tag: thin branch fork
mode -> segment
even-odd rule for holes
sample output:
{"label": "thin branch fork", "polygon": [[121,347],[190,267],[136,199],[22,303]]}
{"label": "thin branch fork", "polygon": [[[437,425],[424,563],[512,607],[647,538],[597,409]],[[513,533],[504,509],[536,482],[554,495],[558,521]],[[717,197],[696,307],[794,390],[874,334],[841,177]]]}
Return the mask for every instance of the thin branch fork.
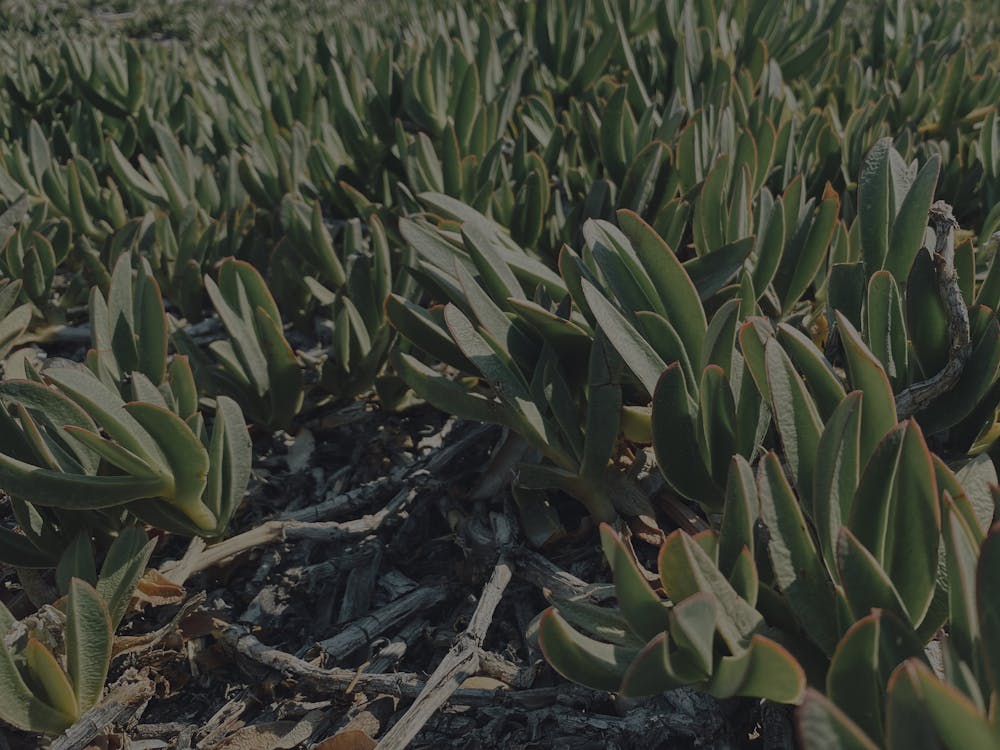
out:
{"label": "thin branch fork", "polygon": [[403,750],[432,716],[459,687],[464,680],[476,674],[480,666],[482,644],[497,607],[512,576],[511,566],[505,556],[501,556],[484,588],[479,602],[467,627],[431,676],[413,703],[401,719],[382,737],[377,746],[381,750]]}
{"label": "thin branch fork", "polygon": [[380,750],[404,750],[438,709],[447,702],[465,680],[480,671],[482,648],[486,634],[506,588],[513,577],[513,566],[508,556],[511,548],[516,526],[507,514],[491,514],[491,524],[499,555],[491,575],[484,587],[478,603],[466,629],[458,638],[410,707],[397,723],[382,737],[377,746]]}
{"label": "thin branch fork", "polygon": [[[405,699],[416,699],[426,688],[426,683],[418,674],[405,672],[385,673],[372,673],[349,669],[318,667],[295,656],[262,643],[242,625],[226,623],[219,621],[214,636],[225,650],[255,664],[283,675],[294,682],[296,689],[314,699],[331,698],[355,691],[378,695],[390,695]],[[495,705],[509,705],[527,709],[535,709],[561,702],[588,705],[607,699],[607,694],[573,685],[508,691],[465,688],[455,690],[445,699],[450,704],[477,707]]]}

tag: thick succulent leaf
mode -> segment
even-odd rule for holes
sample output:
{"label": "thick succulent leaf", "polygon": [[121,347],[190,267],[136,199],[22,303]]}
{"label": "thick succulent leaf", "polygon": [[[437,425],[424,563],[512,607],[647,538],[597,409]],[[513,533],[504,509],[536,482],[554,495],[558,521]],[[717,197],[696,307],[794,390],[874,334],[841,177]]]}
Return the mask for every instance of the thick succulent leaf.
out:
{"label": "thick succulent leaf", "polygon": [[[917,660],[909,660],[900,666],[891,678],[889,685],[888,728],[887,736],[889,748],[903,748],[898,733],[910,738],[914,737],[913,726],[930,725],[932,737],[936,736],[947,750],[976,750],[997,747],[997,731],[969,699],[954,687],[937,679],[929,667]],[[911,726],[903,730],[904,725],[911,722]]]}
{"label": "thick succulent leaf", "polygon": [[796,711],[796,721],[798,736],[804,750],[878,750],[879,745],[871,739],[833,702],[813,688],[808,688],[802,703]]}
{"label": "thick succulent leaf", "polygon": [[520,374],[513,370],[473,326],[467,317],[453,305],[445,307],[445,321],[454,339],[465,356],[472,362],[494,389],[499,397],[517,417],[527,438],[536,445],[548,445],[544,420],[532,398],[530,391]]}
{"label": "thick succulent leaf", "polygon": [[268,362],[253,324],[253,313],[245,287],[239,277],[231,282],[237,288],[234,293],[235,299],[228,297],[210,277],[206,276],[204,282],[206,291],[230,337],[228,344],[238,359],[240,377],[252,385],[258,395],[262,396],[268,392]]}
{"label": "thick succulent leaf", "polygon": [[706,332],[702,355],[702,369],[710,365],[719,366],[728,376],[733,372],[733,360],[736,332],[741,320],[741,299],[730,299],[721,306],[712,317],[710,324]]}
{"label": "thick succulent leaf", "polygon": [[845,390],[839,378],[820,351],[807,336],[797,329],[782,322],[777,329],[777,339],[802,377],[815,402],[818,414],[823,421],[827,421],[845,396]]}
{"label": "thick succulent leaf", "polygon": [[846,599],[855,618],[859,619],[869,614],[872,609],[883,609],[894,614],[905,622],[909,622],[910,618],[902,601],[892,582],[877,560],[857,539],[848,527],[843,527],[838,538],[837,551],[837,565],[840,572],[840,579]]}
{"label": "thick succulent leaf", "polygon": [[893,188],[890,172],[890,152],[892,148],[892,138],[885,137],[878,140],[867,155],[859,181],[858,196],[858,221],[860,225],[861,248],[864,261],[869,269],[879,269],[883,267],[889,247],[889,235],[894,215],[894,201]]}
{"label": "thick succulent leaf", "polygon": [[658,380],[667,366],[645,339],[602,293],[586,279],[582,279],[583,293],[600,327],[633,374],[650,395],[655,392]]}
{"label": "thick succulent leaf", "polygon": [[168,332],[162,297],[158,283],[147,267],[139,270],[138,281],[136,285],[136,330],[138,354],[137,369],[149,377],[154,384],[162,383],[166,373]]}
{"label": "thick succulent leaf", "polygon": [[75,691],[80,711],[84,712],[96,704],[102,695],[112,652],[113,633],[110,616],[102,598],[92,586],[79,579],[72,579],[67,600],[66,645],[66,657],[69,675]]}
{"label": "thick succulent leaf", "polygon": [[773,279],[781,260],[784,243],[786,215],[783,199],[779,198],[774,201],[773,207],[767,216],[766,221],[759,224],[755,263],[752,269],[752,277],[753,287],[759,296],[765,292]]}
{"label": "thick succulent leaf", "polygon": [[30,324],[32,316],[32,309],[30,305],[25,304],[5,313],[0,308],[0,357],[6,356],[7,352],[14,346]]}
{"label": "thick succulent leaf", "polygon": [[[10,379],[0,382],[0,398],[22,405],[41,420],[58,429],[71,426],[96,432],[97,427],[87,412],[68,397],[36,381],[24,379]],[[67,445],[86,473],[96,473],[99,461],[91,452],[71,439],[67,439]]]}
{"label": "thick succulent leaf", "polygon": [[754,549],[754,527],[759,509],[756,483],[752,467],[746,459],[738,455],[732,457],[726,487],[725,502],[719,536],[718,565],[723,572],[730,571],[736,564],[743,549],[749,550],[752,556]]}
{"label": "thick succulent leaf", "polygon": [[827,571],[837,580],[838,575],[835,560],[836,542],[841,528],[848,518],[861,475],[860,454],[861,421],[863,392],[854,391],[843,399],[826,424],[818,446],[814,477],[812,515]]}
{"label": "thick succulent leaf", "polygon": [[893,386],[900,388],[906,386],[908,375],[908,344],[901,297],[895,280],[887,270],[874,273],[869,281],[867,301],[865,308],[865,337],[872,352],[878,359]]}
{"label": "thick succulent leaf", "polygon": [[290,426],[291,418],[301,409],[304,395],[302,388],[303,377],[301,368],[290,346],[284,336],[279,320],[271,318],[263,307],[258,307],[255,312],[255,320],[264,353],[268,362],[268,381],[270,385],[271,425],[283,428]]}
{"label": "thick succulent leaf", "polygon": [[218,519],[202,502],[201,497],[206,484],[209,466],[208,453],[201,441],[181,419],[167,409],[143,402],[132,402],[126,405],[127,410],[162,447],[173,475],[173,486],[169,496],[170,501],[197,523],[207,529],[214,528]]}
{"label": "thick succulent leaf", "polygon": [[622,678],[618,691],[622,696],[637,697],[655,695],[688,684],[686,680],[676,674],[670,647],[670,637],[666,632],[662,632],[647,643],[632,660]]}
{"label": "thick succulent leaf", "polygon": [[196,383],[191,365],[187,356],[179,354],[175,354],[168,367],[169,377],[169,386],[174,398],[176,411],[182,419],[186,419],[193,415],[198,409],[198,402],[199,396]]}
{"label": "thick succulent leaf", "polygon": [[50,650],[35,638],[30,637],[24,651],[25,663],[31,675],[38,683],[45,701],[59,712],[74,719],[78,718],[80,713],[73,687],[63,669]]}
{"label": "thick succulent leaf", "polygon": [[733,279],[743,266],[753,246],[754,237],[748,236],[737,240],[712,251],[684,262],[683,267],[697,290],[699,298],[704,301],[709,299]]}
{"label": "thick succulent leaf", "polygon": [[674,363],[664,370],[655,389],[653,399],[653,444],[659,467],[670,486],[684,496],[711,508],[716,508],[721,505],[723,493],[713,481],[704,463],[698,446],[696,413],[687,392],[679,363]]}
{"label": "thick succulent leaf", "polygon": [[405,298],[392,294],[385,301],[386,314],[393,326],[407,339],[434,357],[454,367],[467,371],[473,371],[474,367],[461,352],[446,329],[427,311]]}
{"label": "thick succulent leaf", "polygon": [[994,635],[1000,631],[1000,523],[992,527],[980,550],[977,571],[976,591],[980,632],[987,635],[981,642],[983,664],[994,693],[1000,694],[1000,643]]}
{"label": "thick succulent leaf", "polygon": [[833,311],[838,312],[843,315],[858,329],[863,328],[862,313],[866,295],[868,275],[864,262],[851,262],[835,263],[831,269],[828,281],[827,292],[831,318],[834,318]]}
{"label": "thick succulent leaf", "polygon": [[537,359],[539,347],[536,342],[530,339],[486,292],[475,278],[460,266],[455,265],[456,276],[465,294],[469,310],[481,327],[490,333],[503,349],[505,355],[520,365],[523,371],[529,372]]}
{"label": "thick succulent leaf", "polygon": [[794,704],[801,702],[806,689],[806,675],[800,664],[784,647],[764,636],[758,634],[753,636],[747,649],[736,655],[723,657],[718,663],[714,674],[707,686],[707,691],[717,697],[748,696],[761,698],[779,703]]}
{"label": "thick succulent leaf", "polygon": [[[503,259],[501,254],[503,250],[498,238],[496,225],[485,219],[477,218],[465,222],[462,227],[462,238],[472,260],[492,297],[498,301],[512,297],[520,299],[526,299],[520,284],[510,267]],[[460,269],[465,267],[458,263]]]}
{"label": "thick succulent leaf", "polygon": [[635,315],[639,331],[649,344],[665,363],[679,362],[683,370],[686,382],[690,391],[695,391],[698,386],[698,380],[687,352],[679,336],[667,319],[653,312],[645,311],[640,311]]}
{"label": "thick succulent leaf", "polygon": [[802,237],[805,226],[801,227],[793,237],[792,245],[783,256],[774,280],[775,286],[781,300],[781,309],[787,312],[796,304],[808,288],[823,264],[838,216],[840,203],[839,196],[828,183],[819,206],[815,210],[815,215],[809,218],[807,233]]}
{"label": "thick succulent leaf", "polygon": [[669,631],[673,641],[699,672],[701,678],[707,678],[712,674],[714,658],[714,640],[718,615],[718,605],[713,595],[707,591],[691,595],[673,606],[669,613]]}
{"label": "thick succulent leaf", "polygon": [[635,650],[598,641],[584,636],[571,627],[554,609],[550,608],[543,615],[539,625],[539,644],[546,659],[563,677],[577,683],[599,690],[617,690],[629,665],[636,654]]}
{"label": "thick succulent leaf", "polygon": [[538,335],[556,350],[562,358],[579,361],[584,358],[591,339],[591,334],[574,321],[559,316],[531,301],[511,298],[507,300],[508,306],[519,318],[536,331]]}
{"label": "thick succulent leaf", "polygon": [[654,591],[639,569],[625,545],[608,524],[602,524],[600,530],[601,540],[605,555],[612,569],[619,606],[630,628],[645,640],[650,640],[667,629],[669,611],[666,604]]}
{"label": "thick succulent leaf", "polygon": [[503,424],[507,424],[511,421],[503,405],[498,401],[468,388],[428,367],[412,356],[396,351],[391,356],[391,362],[394,369],[418,395],[442,411],[467,420]]}
{"label": "thick succulent leaf", "polygon": [[580,469],[581,477],[597,482],[603,476],[614,453],[616,443],[619,438],[619,428],[622,415],[622,397],[621,388],[612,372],[610,345],[602,337],[594,341],[591,350],[588,369],[588,391],[584,446]]}
{"label": "thick succulent leaf", "polygon": [[241,294],[240,286],[244,289],[250,304],[250,309],[263,308],[267,316],[280,326],[281,318],[277,304],[271,294],[263,277],[252,265],[244,261],[228,258],[222,262],[219,271],[219,287],[227,299],[230,305],[237,309],[242,307],[238,304]]}
{"label": "thick succulent leaf", "polygon": [[919,623],[930,605],[935,586],[941,523],[936,476],[927,446],[917,424],[910,420],[891,431],[879,445],[865,469],[851,508],[849,526],[856,538],[871,552],[892,581],[906,608],[912,623]]}
{"label": "thick succulent leaf", "polygon": [[892,224],[890,240],[883,267],[890,272],[899,284],[905,283],[914,259],[923,243],[929,209],[933,199],[941,163],[941,154],[933,154],[925,163],[913,181],[901,204]]}
{"label": "thick succulent leaf", "polygon": [[812,490],[813,472],[822,425],[815,403],[786,353],[776,339],[770,339],[765,346],[766,371],[772,412],[780,434],[786,459],[791,469],[795,485],[807,503]]}
{"label": "thick succulent leaf", "polygon": [[138,172],[121,153],[113,139],[108,138],[106,142],[108,149],[109,163],[119,181],[146,200],[165,206],[167,202],[167,198],[161,187],[155,185]]}
{"label": "thick succulent leaf", "polygon": [[877,359],[865,345],[857,331],[845,317],[838,312],[836,318],[847,361],[847,368],[852,389],[864,391],[865,397],[862,403],[861,463],[866,462],[883,436],[897,424],[894,395],[886,374]]}
{"label": "thick succulent leaf", "polygon": [[860,728],[870,737],[882,737],[884,730],[883,724],[886,689],[890,676],[899,664],[910,658],[923,658],[922,644],[912,628],[887,611],[875,610],[854,624],[843,636],[831,660],[826,682],[827,696]]}
{"label": "thick succulent leaf", "polygon": [[716,365],[710,365],[704,369],[698,391],[699,399],[698,417],[699,421],[698,437],[706,467],[716,484],[723,485],[728,471],[730,458],[736,453],[736,407],[728,379],[722,368]]}
{"label": "thick succulent leaf", "polygon": [[622,230],[632,243],[655,288],[655,292],[665,309],[666,317],[680,337],[691,361],[698,362],[701,358],[700,352],[707,325],[704,311],[696,288],[684,267],[677,258],[674,252],[658,234],[633,211],[623,210],[618,212],[618,220]]}
{"label": "thick succulent leaf", "polygon": [[166,494],[171,487],[162,477],[94,476],[73,474],[41,468],[0,454],[0,486],[10,493],[25,498],[38,505],[79,510],[105,508],[124,504],[133,500]]}
{"label": "thick succulent leaf", "polygon": [[241,408],[231,397],[219,396],[216,400],[216,413],[213,431],[223,429],[223,460],[221,498],[216,516],[222,526],[215,531],[221,534],[224,530],[224,526],[243,500],[250,477],[252,462],[252,444]]}
{"label": "thick succulent leaf", "polygon": [[90,371],[83,368],[67,367],[46,370],[45,376],[85,410],[109,436],[150,465],[163,476],[168,476],[169,469],[166,457],[155,439],[128,413],[120,396],[106,387]]}
{"label": "thick succulent leaf", "polygon": [[743,324],[738,334],[739,342],[745,365],[762,397],[769,400],[770,394],[768,386],[767,371],[766,345],[768,341],[774,334],[770,322],[763,318],[754,318]]}
{"label": "thick succulent leaf", "polygon": [[631,647],[634,651],[640,649],[644,642],[633,632],[619,609],[594,604],[592,599],[613,596],[614,587],[611,583],[571,598],[553,597],[552,601],[559,614],[569,625],[583,633],[612,644]]}
{"label": "thick succulent leaf", "polygon": [[66,433],[95,454],[114,466],[134,477],[158,478],[160,473],[137,455],[117,443],[89,430],[69,426],[65,428]]}
{"label": "thick succulent leaf", "polygon": [[608,293],[625,309],[630,311],[650,310],[665,316],[667,311],[653,283],[628,238],[613,224],[600,220],[589,220],[584,224],[583,233],[586,244],[585,258],[592,259],[600,273]]}
{"label": "thick succulent leaf", "polygon": [[738,652],[747,647],[751,636],[764,624],[761,615],[745,600],[740,597],[718,569],[713,559],[703,551],[696,541],[682,531],[675,531],[668,536],[661,548],[658,561],[661,582],[666,593],[674,603],[678,603],[690,596],[700,592],[707,592],[714,596],[719,606],[718,632],[731,651]]}
{"label": "thick succulent leaf", "polygon": [[59,591],[64,594],[68,592],[71,579],[75,577],[85,581],[93,585],[97,580],[97,573],[89,531],[80,531],[61,554],[56,569],[56,580]]}
{"label": "thick succulent leaf", "polygon": [[957,510],[949,493],[945,490],[942,494],[943,518],[943,536],[948,575],[949,624],[949,644],[963,661],[969,664],[976,663],[981,635],[977,611],[976,588],[976,571],[979,549],[977,535]]}
{"label": "thick succulent leaf", "polygon": [[110,547],[101,568],[96,585],[96,590],[107,605],[112,629],[116,629],[127,609],[135,589],[156,544],[156,539],[148,539],[146,533],[135,527],[129,527],[120,533]]}
{"label": "thick succulent leaf", "polygon": [[768,551],[777,584],[809,636],[828,654],[832,653],[840,636],[835,619],[830,616],[835,610],[835,592],[799,504],[783,472],[777,455],[771,452],[765,455],[758,467],[757,483],[762,519],[769,531]]}

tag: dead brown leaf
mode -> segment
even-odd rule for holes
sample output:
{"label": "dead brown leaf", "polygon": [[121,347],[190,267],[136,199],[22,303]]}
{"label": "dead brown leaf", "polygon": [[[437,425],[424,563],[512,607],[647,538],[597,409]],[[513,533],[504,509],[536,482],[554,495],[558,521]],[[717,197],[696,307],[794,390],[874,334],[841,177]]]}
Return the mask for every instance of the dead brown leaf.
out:
{"label": "dead brown leaf", "polygon": [[147,570],[139,581],[134,598],[140,602],[156,606],[161,606],[180,602],[184,597],[185,591],[183,587],[175,583],[158,571],[152,568]]}

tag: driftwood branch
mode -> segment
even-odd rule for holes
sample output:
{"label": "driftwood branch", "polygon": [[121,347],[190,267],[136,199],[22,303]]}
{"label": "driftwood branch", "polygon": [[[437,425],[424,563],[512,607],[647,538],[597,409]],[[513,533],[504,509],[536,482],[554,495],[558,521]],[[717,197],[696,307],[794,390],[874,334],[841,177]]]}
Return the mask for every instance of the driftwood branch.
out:
{"label": "driftwood branch", "polygon": [[937,277],[938,291],[947,313],[950,345],[948,361],[943,369],[928,379],[914,384],[898,394],[895,400],[897,415],[900,420],[908,418],[953,388],[964,370],[972,351],[968,310],[960,289],[954,263],[954,233],[958,226],[950,205],[942,201],[937,201],[930,207],[929,220],[935,232],[936,239],[933,255]]}

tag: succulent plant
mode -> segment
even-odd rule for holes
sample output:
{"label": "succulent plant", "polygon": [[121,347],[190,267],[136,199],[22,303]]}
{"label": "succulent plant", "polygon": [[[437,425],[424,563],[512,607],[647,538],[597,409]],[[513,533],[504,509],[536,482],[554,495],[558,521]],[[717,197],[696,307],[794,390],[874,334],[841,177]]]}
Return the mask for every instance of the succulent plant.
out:
{"label": "succulent plant", "polygon": [[205,391],[212,394],[229,394],[242,405],[250,421],[274,429],[288,427],[302,405],[303,397],[301,368],[284,335],[281,315],[264,279],[251,264],[230,258],[223,261],[219,268],[218,284],[206,276],[205,283],[208,294],[230,338],[209,344],[210,356],[200,350],[181,328],[175,326],[172,335],[178,350],[191,358],[196,375]]}
{"label": "succulent plant", "polygon": [[[10,357],[0,391],[0,480],[18,530],[0,527],[0,559],[92,581],[89,545],[101,552],[136,519],[183,534],[221,535],[246,485],[251,453],[246,421],[267,430],[296,428],[303,405],[375,392],[388,410],[420,399],[455,417],[504,425],[523,451],[511,488],[531,542],[542,547],[564,537],[573,496],[592,521],[636,527],[647,541],[659,536],[657,505],[690,506],[708,532],[667,534],[658,576],[646,575],[626,533],[601,532],[620,603],[617,611],[561,600],[541,623],[544,653],[569,678],[633,695],[690,684],[720,695],[752,695],[799,703],[803,741],[861,747],[934,736],[945,747],[988,742],[992,670],[981,619],[990,606],[969,589],[976,558],[992,561],[993,463],[1000,431],[1000,74],[992,23],[977,3],[885,3],[857,9],[841,0],[678,2],[584,0],[492,5],[389,4],[360,13],[287,0],[220,20],[207,5],[184,1],[152,25],[175,41],[152,40],[142,8],[108,25],[82,9],[10,0],[0,30],[0,287],[0,359],[22,344],[70,343],[90,326],[85,366],[37,368],[26,347]],[[93,703],[96,672],[82,700],[73,675],[47,669],[14,685],[20,712],[42,704],[50,733]],[[950,633],[941,676],[919,661],[942,626]],[[654,498],[632,475],[653,456],[663,481]],[[325,358],[289,345],[316,331],[333,337]],[[99,611],[84,584],[73,584],[74,606]],[[52,661],[32,645],[35,667]]]}
{"label": "succulent plant", "polygon": [[125,506],[130,513],[158,527],[187,535],[216,536],[223,533],[245,490],[250,468],[250,441],[239,405],[225,396],[217,398],[215,420],[209,434],[200,413],[194,412],[186,420],[169,408],[163,394],[150,384],[138,387],[140,399],[125,403],[116,390],[105,385],[88,369],[78,366],[47,369],[39,380],[8,380],[0,383],[0,399],[4,404],[4,448],[0,455],[0,488],[13,497],[41,507],[77,511],[97,510]]}
{"label": "succulent plant", "polygon": [[4,605],[0,603],[0,694],[0,719],[21,729],[52,735],[60,735],[101,699],[112,656],[114,633],[126,611],[156,541],[147,541],[145,534],[133,527],[123,531],[110,546],[99,574],[92,583],[75,576],[69,580],[67,595],[64,599],[65,623],[61,653],[57,654],[28,630],[19,624]]}

